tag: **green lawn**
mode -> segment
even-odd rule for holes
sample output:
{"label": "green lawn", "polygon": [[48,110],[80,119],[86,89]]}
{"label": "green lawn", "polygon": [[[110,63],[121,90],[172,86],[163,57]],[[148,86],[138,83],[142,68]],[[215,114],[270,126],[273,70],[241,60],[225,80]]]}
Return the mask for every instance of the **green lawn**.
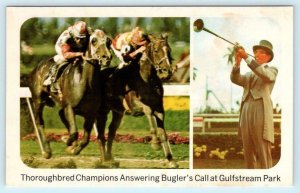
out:
{"label": "green lawn", "polygon": [[[113,145],[113,156],[121,158],[130,158],[134,159],[138,158],[149,159],[164,159],[163,150],[153,150],[150,144],[136,143],[119,143],[115,142]],[[22,140],[20,146],[20,151],[22,156],[41,156],[40,149],[37,141],[33,140]],[[189,144],[181,144],[179,145],[171,145],[171,150],[172,148],[173,155],[176,160],[188,160],[189,156]],[[99,157],[100,153],[98,144],[94,142],[90,142],[90,143],[80,154],[80,156],[92,156]],[[51,142],[50,145],[52,149],[53,156],[66,156],[65,150],[66,148],[66,144],[62,142]]]}
{"label": "green lawn", "polygon": [[[171,110],[173,111],[169,110],[165,112],[165,128],[167,133],[174,132],[180,132],[184,136],[188,136],[189,128],[189,110],[181,110],[177,111]],[[149,135],[150,133],[149,128],[149,124],[146,116],[136,117],[126,115],[123,118],[120,127],[117,132],[123,134],[133,133],[145,135]],[[43,114],[45,125],[46,131],[51,131],[52,128],[61,129],[64,133],[66,130],[58,114],[59,107],[53,107],[55,108],[45,107]],[[22,135],[27,133],[24,131],[29,131],[29,133],[33,131],[32,126],[33,128],[29,115],[29,113],[25,111],[28,108],[24,105],[21,109],[24,108],[24,112],[21,110],[21,131]],[[82,131],[83,123],[83,118],[79,116],[76,116],[77,122],[78,131]],[[111,118],[111,112],[108,117],[106,128],[107,128],[110,122]]]}
{"label": "green lawn", "polygon": [[[176,131],[188,131],[189,129],[189,112],[188,110],[184,110],[174,111],[168,110],[166,111],[165,112],[165,128],[169,130]],[[51,128],[65,128],[65,127],[61,121],[59,116],[58,113],[60,107],[57,106],[53,108],[47,107],[46,106],[43,113],[46,127]],[[148,128],[148,121],[146,117],[146,116],[135,117],[131,116],[125,115],[122,120],[122,122],[120,126],[120,129],[135,129]],[[79,116],[76,116],[78,126],[81,128],[83,124],[83,118]],[[111,112],[108,117],[108,119],[107,123],[110,123],[111,117]]]}

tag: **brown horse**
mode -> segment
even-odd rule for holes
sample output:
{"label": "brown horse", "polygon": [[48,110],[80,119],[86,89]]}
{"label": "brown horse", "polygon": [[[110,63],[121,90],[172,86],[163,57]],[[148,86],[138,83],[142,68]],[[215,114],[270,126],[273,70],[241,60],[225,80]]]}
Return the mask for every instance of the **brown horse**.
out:
{"label": "brown horse", "polygon": [[[109,65],[112,58],[110,47],[111,40],[108,37],[102,30],[95,30],[90,34],[88,50],[83,58],[77,58],[68,65],[58,80],[62,94],[62,98],[58,97],[57,94],[49,92],[49,88],[43,86],[44,78],[49,69],[54,62],[53,58],[42,61],[32,72],[30,76],[30,89],[32,94],[32,98],[35,118],[38,131],[37,133],[42,142],[42,155],[46,158],[50,158],[52,153],[48,140],[46,138],[44,130],[43,109],[45,105],[53,106],[56,101],[62,108],[59,112],[60,117],[67,128],[70,134],[66,144],[70,147],[66,148],[70,154],[79,154],[82,149],[89,143],[90,133],[96,118],[96,114],[101,104],[102,81],[100,71],[101,66],[105,66]],[[81,142],[77,143],[78,136],[78,132],[75,119],[75,114],[84,117],[84,136]]]}
{"label": "brown horse", "polygon": [[[112,145],[117,129],[119,126],[125,110],[122,104],[122,98],[124,98],[126,94],[125,88],[126,86],[137,93],[138,99],[136,103],[141,107],[149,122],[150,127],[150,131],[152,135],[152,147],[155,149],[162,147],[166,158],[168,159],[170,167],[178,167],[177,163],[174,161],[164,126],[163,90],[162,81],[170,78],[173,71],[173,68],[171,64],[171,50],[165,35],[160,38],[150,35],[149,36],[149,42],[146,47],[146,50],[134,61],[129,65],[121,69],[110,68],[102,71],[106,86],[106,92],[102,92],[103,100],[107,103],[103,103],[99,111],[97,119],[98,137],[102,145],[101,149],[102,160],[112,160]],[[105,127],[109,111],[112,111],[112,120],[109,126],[109,130],[107,142],[107,148],[105,151],[106,142],[104,134],[105,132]],[[110,94],[109,89],[113,89],[115,94]],[[124,97],[120,97],[121,94]]]}

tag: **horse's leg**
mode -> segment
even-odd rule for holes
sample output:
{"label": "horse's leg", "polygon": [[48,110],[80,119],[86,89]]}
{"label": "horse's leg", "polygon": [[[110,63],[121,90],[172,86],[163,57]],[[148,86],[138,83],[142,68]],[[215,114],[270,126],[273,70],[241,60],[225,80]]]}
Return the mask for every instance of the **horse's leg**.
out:
{"label": "horse's leg", "polygon": [[173,157],[171,149],[167,136],[166,132],[164,128],[164,114],[165,113],[161,112],[154,111],[154,115],[153,115],[156,121],[157,125],[157,135],[159,138],[161,142],[165,156],[169,162],[169,166],[173,168],[177,168],[178,166],[178,164],[173,159]]}
{"label": "horse's leg", "polygon": [[78,155],[88,144],[90,140],[90,136],[91,132],[94,122],[95,119],[93,118],[87,117],[89,118],[85,118],[84,127],[84,133],[82,141],[77,145],[75,147],[72,151],[72,152],[74,155]]}
{"label": "horse's leg", "polygon": [[109,111],[100,110],[97,114],[96,121],[97,128],[98,134],[97,139],[98,137],[99,142],[99,146],[101,157],[101,161],[106,161],[105,158],[105,142],[106,144],[105,135],[105,129],[107,118],[107,114],[108,116]]}
{"label": "horse's leg", "polygon": [[143,109],[146,116],[148,120],[150,128],[150,132],[152,136],[152,139],[150,143],[151,143],[151,147],[156,150],[160,149],[161,148],[160,143],[160,141],[158,137],[157,136],[157,125],[155,117],[152,115],[152,111],[150,107],[145,105],[144,105]]}
{"label": "horse's leg", "polygon": [[111,160],[112,158],[112,144],[116,134],[116,132],[120,125],[123,115],[123,114],[119,112],[113,111],[112,114],[112,120],[109,126],[108,138],[107,145],[106,158],[107,160]]}
{"label": "horse's leg", "polygon": [[42,113],[43,113],[44,104],[42,102],[40,98],[33,98],[33,102],[34,114],[35,119],[38,131],[37,136],[38,134],[41,140],[43,149],[42,154],[43,157],[47,159],[49,159],[52,155],[51,149],[49,143],[49,142],[46,137],[44,129],[44,122]]}
{"label": "horse's leg", "polygon": [[[70,128],[68,127],[70,127],[68,122],[65,117],[64,110],[65,109],[62,109],[59,111],[59,115],[68,132],[68,135],[70,134]],[[62,141],[67,142],[67,141],[69,137],[69,136],[62,136]]]}
{"label": "horse's leg", "polygon": [[172,168],[177,168],[178,164],[173,160],[173,156],[172,153],[165,129],[164,128],[164,114],[162,110],[162,112],[154,111],[152,114],[152,109],[148,106],[144,105],[144,109],[145,115],[146,115],[149,122],[151,134],[152,134],[152,138],[151,145],[153,149],[157,149],[161,147],[163,148],[164,154],[166,158],[169,162],[169,166]]}
{"label": "horse's leg", "polygon": [[70,131],[70,135],[67,141],[67,146],[71,146],[73,142],[77,140],[78,138],[78,131],[76,126],[75,117],[75,116],[72,106],[68,105],[68,106],[64,108],[64,110],[66,121],[69,126]]}
{"label": "horse's leg", "polygon": [[155,111],[153,116],[156,121],[157,127],[157,135],[161,142],[165,156],[168,160],[171,160],[172,158],[172,154],[169,143],[168,141],[166,132],[164,128],[164,114],[162,113],[156,112]]}
{"label": "horse's leg", "polygon": [[59,115],[68,132],[69,133],[70,132],[70,128],[68,127],[70,127],[68,122],[66,118],[64,113],[64,109],[60,109],[62,110],[59,110]]}

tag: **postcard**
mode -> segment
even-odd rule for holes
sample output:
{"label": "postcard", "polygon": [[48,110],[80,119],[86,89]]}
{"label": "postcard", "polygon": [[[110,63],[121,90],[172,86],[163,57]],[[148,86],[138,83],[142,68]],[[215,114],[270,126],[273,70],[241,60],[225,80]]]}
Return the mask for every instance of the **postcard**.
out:
{"label": "postcard", "polygon": [[264,6],[260,7],[7,7],[6,78],[6,185],[14,187],[167,187],[200,187],[239,186],[277,187],[292,186],[293,180],[293,6]]}

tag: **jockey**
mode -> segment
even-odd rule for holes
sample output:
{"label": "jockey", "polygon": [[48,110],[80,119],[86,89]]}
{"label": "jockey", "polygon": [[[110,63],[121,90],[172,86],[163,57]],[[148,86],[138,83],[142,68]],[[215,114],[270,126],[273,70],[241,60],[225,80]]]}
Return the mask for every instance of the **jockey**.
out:
{"label": "jockey", "polygon": [[55,50],[57,54],[54,57],[55,64],[50,67],[47,79],[43,82],[45,86],[51,85],[50,90],[51,92],[55,92],[59,91],[58,85],[53,83],[56,83],[58,69],[67,64],[74,59],[78,57],[82,57],[87,49],[88,45],[89,36],[88,29],[85,22],[83,21],[77,21],[74,25],[67,28],[59,37],[55,45]]}
{"label": "jockey", "polygon": [[145,47],[148,42],[146,34],[138,27],[136,27],[131,31],[120,34],[113,39],[112,42],[112,49],[121,62],[118,67],[118,68],[122,68],[124,65],[128,65],[131,61],[135,59],[138,54],[143,52],[144,51],[146,47]]}
{"label": "jockey", "polygon": [[[119,59],[121,63],[119,64],[118,69],[120,69],[127,65],[134,60],[138,58],[138,57],[146,48],[148,41],[147,35],[138,27],[136,27],[131,31],[120,34],[113,39],[111,47],[115,54]],[[142,110],[137,103],[138,99],[137,100],[136,91],[130,90],[129,86],[125,80],[125,82],[117,78],[122,71],[116,71],[113,76],[111,88],[113,88],[116,90],[107,90],[111,95],[115,95],[122,99],[126,114],[130,114],[136,116],[142,115]],[[123,99],[122,93],[127,93]]]}

